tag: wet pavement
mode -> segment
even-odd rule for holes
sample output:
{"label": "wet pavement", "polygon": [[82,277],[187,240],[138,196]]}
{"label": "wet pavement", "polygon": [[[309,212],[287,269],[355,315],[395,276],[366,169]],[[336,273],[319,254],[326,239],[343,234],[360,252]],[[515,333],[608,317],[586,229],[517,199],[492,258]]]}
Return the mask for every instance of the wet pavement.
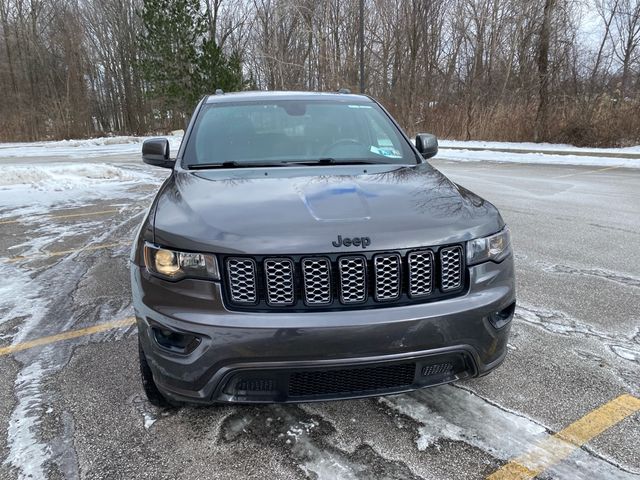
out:
{"label": "wet pavement", "polygon": [[[640,398],[640,170],[562,166],[453,162],[434,159],[433,163],[452,179],[496,204],[511,229],[516,252],[518,303],[507,359],[499,369],[483,378],[392,397],[301,405],[231,406],[161,410],[147,403],[139,383],[136,330],[127,326],[0,355],[0,478],[235,478],[442,478],[484,478],[616,397],[627,394]],[[0,348],[133,316],[129,297],[128,246],[164,174],[126,156],[91,159],[90,164],[106,165],[107,189],[99,181],[74,200],[75,183],[56,193],[62,203],[42,204],[36,193],[32,205],[0,205]],[[640,478],[640,413],[623,418],[560,461],[549,461],[539,478]],[[11,159],[10,164],[33,165],[44,159]],[[40,185],[45,194],[51,182]]]}

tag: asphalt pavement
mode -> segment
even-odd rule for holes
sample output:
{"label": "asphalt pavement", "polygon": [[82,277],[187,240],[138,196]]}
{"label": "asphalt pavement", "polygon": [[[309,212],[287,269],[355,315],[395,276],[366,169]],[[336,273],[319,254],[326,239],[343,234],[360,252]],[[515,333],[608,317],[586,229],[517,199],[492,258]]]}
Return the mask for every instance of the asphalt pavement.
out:
{"label": "asphalt pavement", "polygon": [[[159,183],[133,185],[125,194],[42,212],[0,210],[0,290],[8,299],[0,307],[0,479],[31,478],[143,479],[244,478],[396,479],[415,478],[454,479],[502,478],[623,479],[640,478],[640,221],[640,169],[444,161],[436,159],[432,163],[453,180],[496,204],[511,229],[516,253],[518,302],[507,359],[499,369],[483,378],[391,397],[298,405],[226,406],[161,410],[148,404],[139,380],[136,333],[131,321],[128,263],[129,244]],[[132,168],[142,168],[137,160],[124,156],[90,160]],[[29,164],[43,159],[15,160],[11,163]]]}

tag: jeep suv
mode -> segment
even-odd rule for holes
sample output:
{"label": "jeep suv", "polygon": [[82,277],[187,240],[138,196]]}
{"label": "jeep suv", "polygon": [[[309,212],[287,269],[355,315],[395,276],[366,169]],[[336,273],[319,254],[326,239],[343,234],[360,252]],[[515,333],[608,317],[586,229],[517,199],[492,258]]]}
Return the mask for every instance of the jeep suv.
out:
{"label": "jeep suv", "polygon": [[370,97],[344,93],[272,92],[217,93],[199,101],[175,158],[171,159],[167,139],[149,139],[142,145],[143,162],[172,169],[153,202],[137,236],[131,255],[132,294],[139,334],[139,358],[145,392],[153,404],[209,404],[223,402],[303,402],[393,394],[486,374],[503,362],[515,303],[514,269],[509,232],[495,206],[447,178],[426,161],[438,152],[434,135],[418,134],[413,144],[386,110]]}

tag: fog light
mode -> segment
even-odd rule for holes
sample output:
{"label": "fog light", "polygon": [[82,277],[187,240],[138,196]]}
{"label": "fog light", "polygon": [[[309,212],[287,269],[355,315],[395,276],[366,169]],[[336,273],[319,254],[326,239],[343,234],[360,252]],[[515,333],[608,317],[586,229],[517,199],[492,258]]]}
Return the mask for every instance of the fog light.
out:
{"label": "fog light", "polygon": [[499,329],[503,327],[510,322],[512,318],[515,311],[516,303],[514,302],[506,308],[494,313],[489,316],[489,320],[494,328]]}
{"label": "fog light", "polygon": [[198,336],[171,331],[165,328],[156,326],[152,326],[153,336],[157,344],[166,349],[179,354],[188,354],[194,351],[202,341]]}

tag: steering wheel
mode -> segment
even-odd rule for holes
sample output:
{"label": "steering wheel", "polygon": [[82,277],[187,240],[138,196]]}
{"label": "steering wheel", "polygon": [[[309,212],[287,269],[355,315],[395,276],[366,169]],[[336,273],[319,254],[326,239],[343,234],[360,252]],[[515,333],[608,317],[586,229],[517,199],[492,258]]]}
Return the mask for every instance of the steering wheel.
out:
{"label": "steering wheel", "polygon": [[325,155],[336,147],[343,145],[353,145],[362,147],[364,145],[358,141],[358,140],[350,138],[345,138],[337,141],[336,141],[328,146],[323,150],[323,155]]}

